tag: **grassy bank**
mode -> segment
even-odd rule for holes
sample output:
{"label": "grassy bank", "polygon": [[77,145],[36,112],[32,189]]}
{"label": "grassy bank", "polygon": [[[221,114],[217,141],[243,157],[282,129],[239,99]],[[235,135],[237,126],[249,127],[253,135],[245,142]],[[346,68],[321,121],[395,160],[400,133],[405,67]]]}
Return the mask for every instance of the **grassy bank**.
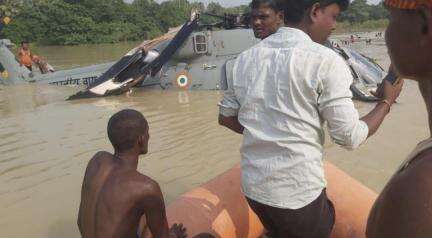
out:
{"label": "grassy bank", "polygon": [[354,23],[352,24],[348,22],[339,22],[337,26],[336,33],[358,32],[379,31],[380,31],[384,30],[387,26],[389,22],[386,18],[382,20],[371,20],[360,23]]}

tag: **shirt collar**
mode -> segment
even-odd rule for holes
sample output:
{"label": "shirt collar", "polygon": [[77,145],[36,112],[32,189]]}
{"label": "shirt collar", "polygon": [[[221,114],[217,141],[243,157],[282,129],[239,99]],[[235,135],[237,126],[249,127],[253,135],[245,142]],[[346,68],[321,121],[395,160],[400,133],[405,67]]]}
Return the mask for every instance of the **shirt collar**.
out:
{"label": "shirt collar", "polygon": [[289,27],[283,26],[285,27],[280,27],[277,32],[281,34],[293,36],[300,37],[304,38],[304,40],[312,41],[312,40],[309,35],[305,33],[305,32],[301,30],[296,28]]}

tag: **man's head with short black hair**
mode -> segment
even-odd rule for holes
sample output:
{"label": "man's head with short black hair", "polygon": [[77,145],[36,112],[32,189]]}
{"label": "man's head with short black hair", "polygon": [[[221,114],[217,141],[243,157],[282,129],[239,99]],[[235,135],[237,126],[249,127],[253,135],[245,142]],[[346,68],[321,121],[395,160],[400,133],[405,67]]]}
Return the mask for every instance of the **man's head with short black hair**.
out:
{"label": "man's head with short black hair", "polygon": [[348,7],[349,3],[349,0],[285,0],[285,7],[284,11],[285,15],[285,22],[292,24],[299,24],[303,19],[309,12],[314,4],[319,3],[321,8],[324,8],[330,5],[335,4],[339,6],[341,11],[345,11]]}
{"label": "man's head with short black hair", "polygon": [[254,32],[255,36],[260,39],[265,39],[270,35],[275,33],[284,23],[283,18],[283,2],[280,0],[252,0],[250,5],[251,11],[251,21],[250,23]]}
{"label": "man's head with short black hair", "polygon": [[146,154],[148,150],[148,143],[149,137],[148,132],[149,130],[147,121],[143,115],[139,112],[135,110],[130,109],[126,109],[119,112],[113,115],[110,119],[107,126],[108,136],[116,152],[124,152],[135,148],[140,150],[140,154]]}
{"label": "man's head with short black hair", "polygon": [[349,0],[282,0],[284,3],[284,17],[285,23],[289,26],[298,27],[307,32],[314,41],[318,43],[324,43],[328,38],[336,26],[336,19],[342,11],[345,11],[349,5]]}

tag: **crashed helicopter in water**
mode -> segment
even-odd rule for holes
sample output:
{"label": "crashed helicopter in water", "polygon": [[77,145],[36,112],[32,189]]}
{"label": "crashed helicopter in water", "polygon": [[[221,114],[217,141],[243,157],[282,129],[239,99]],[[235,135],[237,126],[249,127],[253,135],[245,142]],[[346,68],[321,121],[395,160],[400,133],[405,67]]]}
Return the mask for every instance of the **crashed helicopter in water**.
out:
{"label": "crashed helicopter in water", "polygon": [[[186,27],[188,23],[179,31],[179,28],[174,29],[163,36],[156,39],[144,42],[144,45],[153,48],[158,43],[163,40],[169,39],[171,44],[165,44],[163,50],[160,54],[154,49],[143,56],[142,51],[139,47],[133,49],[128,53],[118,62],[114,62],[83,67],[40,74],[35,73],[23,66],[19,64],[15,56],[10,50],[14,45],[9,39],[0,39],[0,84],[30,83],[47,84],[61,86],[70,85],[74,86],[83,85],[92,90],[87,96],[81,93],[79,97],[104,96],[123,93],[133,86],[150,86],[159,84],[159,79],[148,79],[146,71],[157,72],[162,66],[175,52],[180,44],[181,45],[194,28]],[[9,21],[0,20],[0,32]],[[197,24],[197,18],[194,14],[190,22]],[[141,68],[142,64],[147,65],[147,68]],[[104,80],[108,77],[113,77],[112,80]]]}
{"label": "crashed helicopter in water", "polygon": [[[33,81],[40,83],[46,83],[58,85],[83,84],[88,87],[68,99],[75,99],[118,94],[128,91],[134,86],[149,87],[159,87],[163,89],[198,90],[223,90],[227,88],[227,72],[232,71],[232,66],[238,54],[258,43],[260,40],[255,38],[253,32],[248,26],[247,15],[236,15],[214,16],[223,20],[213,24],[201,24],[199,20],[199,14],[193,13],[190,19],[181,27],[172,30],[163,36],[144,43],[132,50],[116,63],[94,66],[94,75],[100,74],[100,76],[61,78],[53,74],[50,78],[46,78],[49,74]],[[347,48],[334,47],[327,45],[344,58],[354,77],[354,82],[351,89],[355,98],[366,101],[373,101],[377,99],[370,93],[380,84],[385,75],[384,70],[371,59],[366,57],[351,49]],[[86,68],[74,69],[81,72]]]}

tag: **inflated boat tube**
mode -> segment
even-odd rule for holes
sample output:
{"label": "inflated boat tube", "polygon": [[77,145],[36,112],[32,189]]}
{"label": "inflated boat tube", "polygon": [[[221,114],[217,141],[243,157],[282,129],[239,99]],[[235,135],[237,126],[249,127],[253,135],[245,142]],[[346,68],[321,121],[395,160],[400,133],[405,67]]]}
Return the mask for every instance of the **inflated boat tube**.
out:
{"label": "inflated boat tube", "polygon": [[[205,184],[183,195],[168,206],[167,210],[167,214],[170,224],[177,223],[183,223],[187,228],[189,237],[204,232],[208,232],[219,238],[256,238],[263,234],[263,227],[259,220],[249,207],[240,189],[240,168],[237,166],[228,171]],[[332,238],[354,238],[365,237],[365,233],[367,217],[373,203],[376,198],[376,194],[331,164],[326,163],[325,166],[328,182],[328,186],[327,191],[328,195],[335,205],[336,213],[336,223],[332,234]]]}
{"label": "inflated boat tube", "polygon": [[336,212],[336,221],[331,238],[364,238],[366,229],[368,215],[371,209],[373,204],[377,197],[376,193],[359,182],[332,164],[330,163],[325,163],[325,167],[326,177],[328,182],[327,191],[329,198],[334,204]]}
{"label": "inflated boat tube", "polygon": [[207,232],[221,238],[257,238],[262,234],[263,228],[258,218],[249,207],[240,189],[240,167],[237,166],[233,168],[205,184],[183,195],[168,206],[167,210],[167,214],[170,224],[177,223],[183,223],[186,227],[190,238],[191,237],[202,232]]}

